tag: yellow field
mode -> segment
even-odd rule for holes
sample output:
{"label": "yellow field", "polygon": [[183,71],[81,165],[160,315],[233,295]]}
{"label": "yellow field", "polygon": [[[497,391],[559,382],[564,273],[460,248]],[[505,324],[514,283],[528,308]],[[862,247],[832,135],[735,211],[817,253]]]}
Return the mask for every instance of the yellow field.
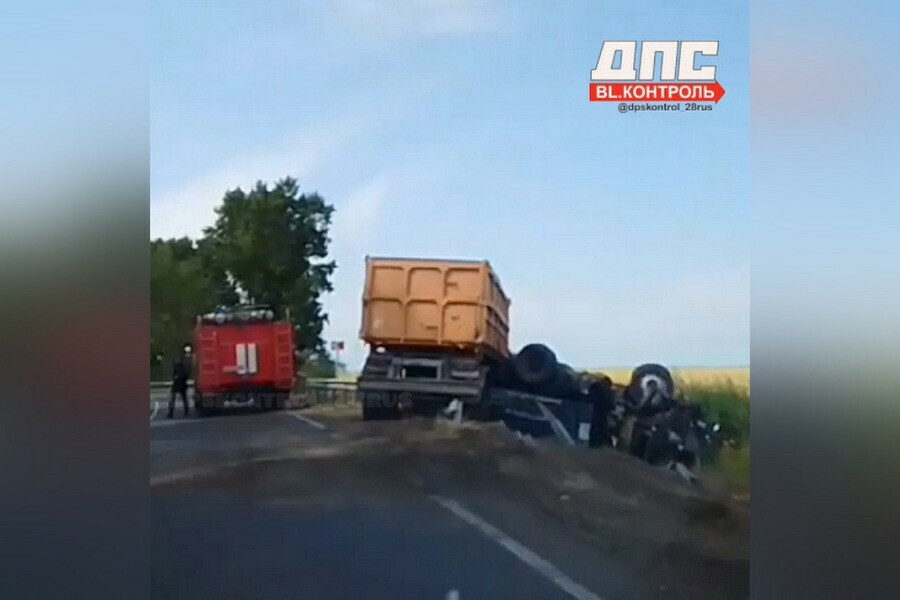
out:
{"label": "yellow field", "polygon": [[356,381],[359,375],[355,373],[343,373],[334,378],[335,380],[341,382],[346,382],[351,383]]}
{"label": "yellow field", "polygon": [[[750,384],[750,368],[673,368],[672,371],[677,381],[691,387],[718,387],[727,386],[729,382],[739,390],[749,390]],[[616,368],[604,369],[593,369],[592,372],[607,374],[615,383],[627,384],[631,374],[632,368]],[[351,382],[356,380],[357,374],[351,373],[339,376],[336,380]]]}
{"label": "yellow field", "polygon": [[[687,368],[683,369],[673,368],[672,372],[677,381],[692,387],[717,387],[726,385],[730,382],[737,388],[743,390],[749,390],[750,384],[750,368],[725,368],[721,369],[701,368]],[[624,384],[628,383],[632,369],[628,368],[596,369],[592,372],[600,372],[609,376],[614,382]]]}

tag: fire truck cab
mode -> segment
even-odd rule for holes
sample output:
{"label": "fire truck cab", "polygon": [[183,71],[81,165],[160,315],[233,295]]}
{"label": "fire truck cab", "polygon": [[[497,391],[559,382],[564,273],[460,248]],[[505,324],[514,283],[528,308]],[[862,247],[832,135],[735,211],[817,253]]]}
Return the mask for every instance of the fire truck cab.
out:
{"label": "fire truck cab", "polygon": [[265,305],[242,305],[198,316],[194,336],[196,367],[194,404],[198,414],[202,416],[221,409],[229,405],[253,406],[262,410],[283,409],[296,380],[294,329],[288,317],[278,321],[272,308]]}

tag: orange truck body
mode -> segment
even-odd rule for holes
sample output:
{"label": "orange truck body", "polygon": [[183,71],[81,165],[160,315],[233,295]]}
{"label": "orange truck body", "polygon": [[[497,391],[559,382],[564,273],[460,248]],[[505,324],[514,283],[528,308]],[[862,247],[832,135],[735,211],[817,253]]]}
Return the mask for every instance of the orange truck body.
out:
{"label": "orange truck body", "polygon": [[473,261],[367,257],[362,320],[360,336],[367,344],[395,349],[421,349],[444,350],[482,355],[501,359],[509,356],[508,342],[510,301],[504,292],[498,278],[487,261]]}
{"label": "orange truck body", "polygon": [[414,258],[367,258],[360,336],[371,349],[356,384],[362,402],[364,419],[395,418],[402,403],[430,411],[455,399],[469,405],[488,407],[486,396],[494,379],[508,360],[509,300],[488,261],[439,260]]}

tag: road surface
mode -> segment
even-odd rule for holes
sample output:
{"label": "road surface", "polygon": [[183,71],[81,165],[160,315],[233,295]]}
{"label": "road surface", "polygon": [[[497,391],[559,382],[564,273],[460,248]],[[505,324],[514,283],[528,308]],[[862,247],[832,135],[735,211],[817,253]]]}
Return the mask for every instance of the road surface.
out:
{"label": "road surface", "polygon": [[[695,590],[671,590],[645,578],[641,567],[616,560],[607,548],[578,535],[577,526],[554,519],[536,504],[517,500],[514,492],[491,484],[490,477],[460,478],[451,462],[423,466],[422,481],[417,481],[417,468],[367,460],[365,451],[346,456],[347,439],[340,428],[290,411],[263,413],[244,411],[208,418],[182,417],[180,405],[173,420],[166,419],[165,393],[151,398],[150,440],[152,544],[152,597],[169,600],[215,598],[480,599],[623,599],[696,597]],[[372,427],[372,441],[396,423],[357,423],[356,427]],[[164,401],[153,414],[153,401]]]}

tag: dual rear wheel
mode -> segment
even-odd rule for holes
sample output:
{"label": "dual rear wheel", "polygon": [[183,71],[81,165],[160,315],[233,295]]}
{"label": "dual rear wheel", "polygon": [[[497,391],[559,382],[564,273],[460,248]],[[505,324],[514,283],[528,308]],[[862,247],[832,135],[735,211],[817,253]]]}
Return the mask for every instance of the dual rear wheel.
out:
{"label": "dual rear wheel", "polygon": [[364,421],[385,420],[396,420],[400,418],[400,401],[399,394],[393,393],[385,393],[369,394],[360,392],[360,399],[362,406],[362,417]]}

